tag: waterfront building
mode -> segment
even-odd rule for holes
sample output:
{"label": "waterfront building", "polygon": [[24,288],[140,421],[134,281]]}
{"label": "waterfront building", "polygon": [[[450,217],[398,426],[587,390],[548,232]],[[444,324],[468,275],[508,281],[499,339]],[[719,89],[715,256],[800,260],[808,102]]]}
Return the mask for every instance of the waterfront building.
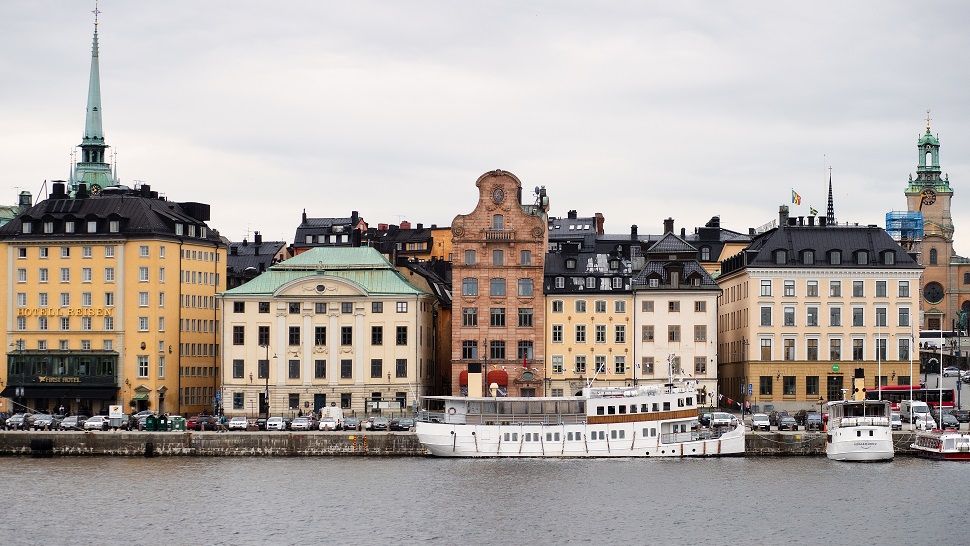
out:
{"label": "waterfront building", "polygon": [[951,214],[953,192],[948,175],[942,174],[939,155],[940,143],[938,136],[931,133],[928,118],[926,129],[917,141],[918,159],[916,179],[911,174],[905,192],[908,214],[890,213],[887,217],[887,227],[904,248],[916,254],[923,271],[920,303],[921,315],[919,327],[928,330],[953,329],[961,311],[970,312],[970,259],[957,255],[953,247],[955,230]]}
{"label": "waterfront building", "polygon": [[6,409],[59,410],[91,414],[106,413],[109,405],[122,405],[126,411],[149,410],[187,414],[213,408],[217,377],[218,334],[215,294],[224,289],[225,249],[217,232],[208,227],[209,206],[201,203],[168,201],[145,184],[133,189],[118,184],[105,160],[106,145],[102,128],[96,23],[94,37],[82,156],[70,182],[54,182],[49,198],[31,206],[27,195],[23,212],[0,229],[0,256],[8,273],[0,278],[0,313],[6,332],[7,364],[2,370],[3,395],[19,404]]}
{"label": "waterfront building", "polygon": [[290,257],[289,250],[285,241],[263,241],[261,232],[255,231],[252,243],[246,237],[240,242],[230,242],[226,270],[227,289],[231,289],[241,285],[266,271],[269,267]]}
{"label": "waterfront building", "polygon": [[787,205],[779,209],[778,226],[755,236],[747,249],[726,261],[717,282],[723,291],[718,307],[719,393],[735,402],[746,401],[763,407],[769,403],[777,409],[811,408],[824,401],[842,400],[856,368],[864,368],[867,386],[916,383],[919,367],[913,368],[914,327],[919,307],[920,265],[882,229],[875,226],[835,225],[828,221],[835,216],[831,209],[826,217],[789,218]]}
{"label": "waterfront building", "polygon": [[470,213],[457,215],[451,224],[452,236],[454,301],[452,316],[452,393],[468,392],[469,369],[482,372],[484,390],[495,384],[499,393],[511,396],[533,396],[542,394],[545,362],[545,308],[541,291],[544,261],[548,240],[547,221],[548,201],[544,188],[537,188],[534,203],[523,203],[522,183],[515,175],[506,171],[497,170],[482,174],[475,183],[480,193],[475,208]]}
{"label": "waterfront building", "polygon": [[697,258],[699,250],[674,233],[673,219],[668,218],[664,223],[664,235],[644,251],[645,262],[632,281],[632,295],[633,329],[639,337],[634,343],[639,371],[636,381],[659,384],[669,383],[671,377],[691,378],[697,381],[698,401],[710,404],[715,400],[717,383],[717,304],[720,288]]}
{"label": "waterfront building", "polygon": [[633,274],[631,255],[639,255],[640,242],[630,236],[605,237],[604,218],[600,212],[591,217],[579,217],[575,210],[570,210],[565,218],[550,217],[548,224],[550,250],[545,256],[543,289],[545,296],[546,330],[545,335],[547,360],[545,370],[549,396],[573,396],[589,384],[600,386],[632,385],[635,375],[633,355],[631,278]]}
{"label": "waterfront building", "polygon": [[315,247],[273,266],[249,282],[221,294],[223,360],[222,393],[226,415],[276,415],[291,416],[333,404],[354,412],[407,407],[426,392],[432,374],[434,354],[433,327],[434,296],[408,283],[386,258],[371,247]]}
{"label": "waterfront building", "polygon": [[369,227],[363,237],[362,245],[373,246],[386,255],[394,262],[399,258],[424,261],[433,260],[452,260],[451,241],[452,236],[450,227],[440,227],[436,224],[432,224],[428,228],[422,223],[417,223],[413,228],[411,223],[403,220],[399,225],[380,223],[376,228]]}

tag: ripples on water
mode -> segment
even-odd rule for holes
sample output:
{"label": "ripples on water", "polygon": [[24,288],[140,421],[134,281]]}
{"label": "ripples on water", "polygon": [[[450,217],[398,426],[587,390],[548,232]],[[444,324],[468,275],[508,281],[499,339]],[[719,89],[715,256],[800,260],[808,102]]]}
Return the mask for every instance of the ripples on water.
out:
{"label": "ripples on water", "polygon": [[418,542],[453,544],[539,544],[573,542],[596,544],[895,544],[967,543],[970,530],[965,511],[970,465],[905,459],[883,464],[834,463],[823,458],[672,460],[463,460],[393,458],[106,458],[0,459],[0,479],[7,503],[0,515],[0,544],[408,544]]}

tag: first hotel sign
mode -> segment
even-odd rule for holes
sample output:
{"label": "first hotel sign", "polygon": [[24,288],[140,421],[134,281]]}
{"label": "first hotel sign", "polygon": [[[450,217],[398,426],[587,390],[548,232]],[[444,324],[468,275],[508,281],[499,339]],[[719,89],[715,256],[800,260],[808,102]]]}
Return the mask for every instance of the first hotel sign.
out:
{"label": "first hotel sign", "polygon": [[18,308],[15,316],[26,316],[68,317],[77,316],[83,317],[100,316],[113,316],[114,308]]}

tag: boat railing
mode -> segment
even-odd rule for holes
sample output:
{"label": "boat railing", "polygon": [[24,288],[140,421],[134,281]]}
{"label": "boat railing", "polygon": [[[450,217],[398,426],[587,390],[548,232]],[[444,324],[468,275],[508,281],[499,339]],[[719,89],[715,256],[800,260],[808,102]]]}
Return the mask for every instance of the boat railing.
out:
{"label": "boat railing", "polygon": [[717,439],[728,432],[732,431],[736,427],[728,427],[721,426],[709,429],[705,428],[703,429],[685,432],[671,433],[665,433],[660,435],[660,442],[664,444],[680,443],[685,442]]}
{"label": "boat railing", "polygon": [[442,412],[420,411],[417,414],[417,420],[422,422],[479,425],[547,425],[551,426],[569,424],[582,424],[586,422],[586,416],[582,414],[446,414]]}
{"label": "boat railing", "polygon": [[890,420],[885,417],[844,417],[839,420],[838,425],[842,427],[859,426],[890,426]]}

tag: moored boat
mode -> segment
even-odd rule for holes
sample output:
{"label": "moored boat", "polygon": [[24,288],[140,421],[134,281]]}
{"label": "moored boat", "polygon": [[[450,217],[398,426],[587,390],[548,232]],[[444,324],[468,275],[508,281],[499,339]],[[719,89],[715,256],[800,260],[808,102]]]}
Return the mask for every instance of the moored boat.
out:
{"label": "moored boat", "polygon": [[828,403],[828,420],[826,442],[826,454],[829,459],[844,461],[882,461],[893,460],[894,450],[890,418],[891,414],[890,402],[878,400],[861,400],[859,401],[837,401]]}
{"label": "moored boat", "polygon": [[970,460],[970,433],[950,432],[936,430],[917,433],[915,440],[911,446],[919,457],[942,460]]}
{"label": "moored boat", "polygon": [[630,387],[586,387],[579,396],[555,397],[473,397],[447,396],[423,398],[416,426],[417,437],[432,455],[446,457],[693,457],[736,455],[744,454],[745,432],[743,424],[734,419],[728,425],[702,429],[697,424],[698,411],[695,385],[690,382]]}

